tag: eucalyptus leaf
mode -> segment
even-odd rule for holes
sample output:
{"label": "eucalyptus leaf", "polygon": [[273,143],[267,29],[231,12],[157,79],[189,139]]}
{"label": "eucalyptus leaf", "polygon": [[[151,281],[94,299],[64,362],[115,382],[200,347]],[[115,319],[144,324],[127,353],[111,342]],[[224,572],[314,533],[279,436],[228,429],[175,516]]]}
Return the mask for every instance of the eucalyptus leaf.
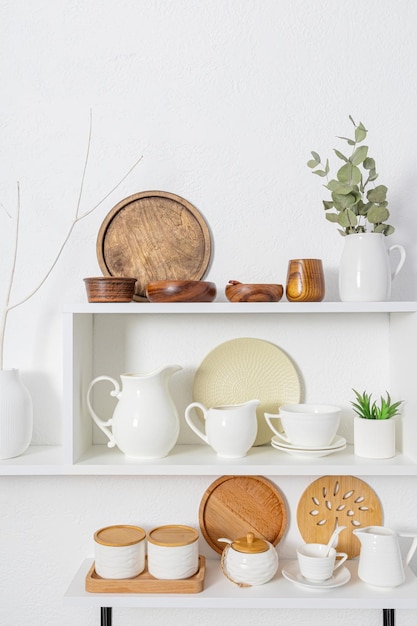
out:
{"label": "eucalyptus leaf", "polygon": [[353,165],[358,165],[363,162],[366,158],[368,151],[368,146],[359,146],[354,152],[350,160]]}
{"label": "eucalyptus leaf", "polygon": [[340,152],[339,150],[335,149],[334,150],[335,154],[339,157],[338,158],[346,162],[347,163],[349,159]]}
{"label": "eucalyptus leaf", "polygon": [[338,223],[339,218],[339,214],[335,213],[327,213],[326,212],[325,217],[328,221],[335,223]]}
{"label": "eucalyptus leaf", "polygon": [[321,158],[317,152],[313,151],[311,151],[311,155],[313,156],[314,160],[316,160],[318,164],[319,163],[321,162]]}
{"label": "eucalyptus leaf", "polygon": [[311,168],[315,168],[318,164],[319,166],[319,164],[320,163],[315,160],[310,160],[307,162],[307,166]]}
{"label": "eucalyptus leaf", "polygon": [[323,201],[324,209],[326,210],[330,210],[328,209],[334,208],[334,203],[331,201]]}
{"label": "eucalyptus leaf", "polygon": [[362,176],[360,170],[356,166],[351,163],[347,163],[338,170],[337,175],[337,179],[341,182],[350,185],[357,185],[361,182]]}
{"label": "eucalyptus leaf", "polygon": [[368,170],[376,169],[375,168],[375,161],[373,158],[369,157],[368,157],[364,159],[363,163],[363,167]]}
{"label": "eucalyptus leaf", "polygon": [[332,180],[328,182],[328,184],[324,186],[332,192],[335,192],[339,194],[348,194],[352,192],[353,190],[352,186],[350,185],[345,184],[337,180]]}
{"label": "eucalyptus leaf", "polygon": [[374,205],[367,211],[367,219],[370,223],[374,224],[378,224],[383,222],[388,219],[389,215],[389,210],[385,207]]}
{"label": "eucalyptus leaf", "polygon": [[327,172],[324,170],[316,170],[312,172],[312,173],[317,175],[321,177],[325,177],[327,176]]}
{"label": "eucalyptus leaf", "polygon": [[354,194],[348,194],[344,195],[335,193],[332,193],[332,197],[335,208],[339,211],[348,208],[352,208],[355,204],[357,200]]}
{"label": "eucalyptus leaf", "polygon": [[378,178],[378,175],[374,167],[370,171],[368,179],[369,182],[372,182]]}
{"label": "eucalyptus leaf", "polygon": [[365,139],[367,135],[367,131],[361,122],[358,127],[355,130],[355,139],[357,143],[361,142]]}
{"label": "eucalyptus leaf", "polygon": [[372,189],[367,192],[367,198],[370,202],[377,203],[383,202],[386,200],[387,188],[387,187],[383,185],[380,185]]}
{"label": "eucalyptus leaf", "polygon": [[345,210],[339,213],[339,219],[338,221],[340,226],[346,227],[355,226],[357,223],[357,217],[354,212],[349,209],[345,209]]}
{"label": "eucalyptus leaf", "polygon": [[351,139],[346,137],[339,136],[336,138],[338,138],[347,142],[349,145],[353,146],[357,143],[355,141]]}

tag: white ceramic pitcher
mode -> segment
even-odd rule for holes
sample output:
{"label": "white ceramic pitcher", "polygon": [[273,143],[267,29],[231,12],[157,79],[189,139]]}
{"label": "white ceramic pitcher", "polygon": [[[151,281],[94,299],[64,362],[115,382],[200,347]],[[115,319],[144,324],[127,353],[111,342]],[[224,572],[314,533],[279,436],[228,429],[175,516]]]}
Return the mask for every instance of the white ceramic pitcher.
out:
{"label": "white ceramic pitcher", "polygon": [[[390,299],[391,293],[391,283],[403,266],[406,256],[405,248],[398,244],[386,247],[386,236],[380,233],[348,234],[344,239],[344,246],[339,265],[339,294],[342,301],[386,301]],[[400,257],[395,269],[391,270],[390,261],[390,256],[394,249],[398,251]]]}
{"label": "white ceramic pitcher", "polygon": [[[121,375],[122,390],[117,380],[108,376],[100,376],[91,381],[87,394],[87,404],[93,420],[109,439],[108,448],[116,446],[128,456],[144,459],[160,458],[167,456],[177,442],[180,428],[178,413],[168,389],[169,378],[176,372],[182,369],[179,365],[172,364],[163,366],[147,374],[134,373]],[[91,399],[92,389],[98,381],[110,381],[115,388],[109,394],[119,399],[111,419],[104,421],[98,417],[92,406]]]}
{"label": "white ceramic pitcher", "polygon": [[[258,426],[256,408],[260,404],[260,400],[251,400],[245,403],[233,405],[224,405],[208,409],[202,404],[198,402],[191,403],[185,410],[185,418],[188,425],[201,439],[215,450],[218,456],[228,458],[237,458],[245,456],[256,440]],[[198,409],[202,412],[205,423],[205,433],[200,429],[193,420],[192,409]]]}
{"label": "white ceramic pitcher", "polygon": [[[386,587],[395,587],[402,584],[405,580],[404,566],[409,563],[417,547],[417,534],[397,533],[393,530],[380,526],[367,526],[369,527],[360,528],[353,530],[353,534],[359,539],[361,546],[358,569],[358,575],[361,580],[371,585]],[[403,563],[398,536],[414,538]]]}

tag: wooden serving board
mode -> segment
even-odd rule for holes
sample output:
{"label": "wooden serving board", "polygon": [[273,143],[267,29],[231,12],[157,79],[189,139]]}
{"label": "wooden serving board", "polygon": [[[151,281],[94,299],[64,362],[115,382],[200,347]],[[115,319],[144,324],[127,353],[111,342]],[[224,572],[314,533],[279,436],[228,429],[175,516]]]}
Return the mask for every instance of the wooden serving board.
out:
{"label": "wooden serving board", "polygon": [[199,555],[199,568],[196,574],[186,579],[174,580],[163,580],[154,578],[148,571],[146,566],[145,571],[134,578],[130,579],[106,579],[99,577],[95,571],[95,564],[93,563],[86,577],[85,586],[86,591],[94,593],[162,593],[166,594],[173,593],[179,593],[183,594],[200,592],[204,589],[205,567],[205,557]]}
{"label": "wooden serving board", "polygon": [[282,494],[274,484],[262,476],[223,476],[213,482],[204,494],[200,504],[199,513],[199,523],[203,536],[212,549],[220,555],[227,544],[218,541],[219,537],[234,540],[246,536],[248,532],[253,532],[257,538],[262,538],[277,546],[285,531],[287,516],[286,508]]}
{"label": "wooden serving board", "polygon": [[105,276],[136,277],[135,300],[146,300],[146,287],[148,283],[161,280],[200,280],[206,272],[210,261],[211,251],[211,242],[210,233],[206,223],[199,211],[186,200],[174,194],[161,191],[147,191],[130,196],[120,202],[108,213],[101,226],[98,234],[96,248],[98,262],[101,270]]}
{"label": "wooden serving board", "polygon": [[381,525],[383,517],[381,504],[377,495],[367,483],[353,476],[325,476],[316,480],[304,491],[299,502],[297,510],[297,521],[300,532],[305,542],[310,543],[327,543],[331,534],[336,526],[347,526],[338,536],[337,550],[348,554],[349,559],[357,556],[360,552],[360,541],[352,534],[354,529],[371,525]]}

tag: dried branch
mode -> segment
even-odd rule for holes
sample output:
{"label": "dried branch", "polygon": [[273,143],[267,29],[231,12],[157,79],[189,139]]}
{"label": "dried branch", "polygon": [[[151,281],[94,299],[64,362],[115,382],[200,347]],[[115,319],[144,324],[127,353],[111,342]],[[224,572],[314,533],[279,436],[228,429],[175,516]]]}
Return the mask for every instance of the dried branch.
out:
{"label": "dried branch", "polygon": [[[65,247],[68,242],[75,227],[79,222],[91,214],[121,185],[137,166],[143,157],[139,157],[123,176],[104,196],[101,200],[90,209],[80,216],[80,211],[89,159],[92,137],[92,114],[90,110],[90,120],[86,154],[81,178],[80,187],[74,218],[62,243],[51,265],[42,279],[36,287],[27,295],[22,299],[17,302],[10,304],[11,295],[15,278],[15,274],[19,245],[20,213],[20,187],[18,183],[17,192],[17,202],[16,221],[15,238],[13,254],[13,259],[5,302],[0,317],[0,370],[3,369],[4,355],[4,343],[8,314],[9,312],[25,303],[36,294],[46,281],[59,261]],[[11,216],[4,206],[0,204],[10,218]]]}

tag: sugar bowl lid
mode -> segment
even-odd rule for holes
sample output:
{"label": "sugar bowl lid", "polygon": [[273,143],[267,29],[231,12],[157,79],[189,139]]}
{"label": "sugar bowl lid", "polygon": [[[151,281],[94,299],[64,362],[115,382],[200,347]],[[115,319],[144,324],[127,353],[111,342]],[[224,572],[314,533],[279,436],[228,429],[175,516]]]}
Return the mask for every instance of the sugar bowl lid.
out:
{"label": "sugar bowl lid", "polygon": [[269,548],[269,543],[261,538],[256,538],[253,532],[248,532],[245,536],[236,540],[231,543],[231,547],[237,551],[243,553],[261,553],[267,551]]}
{"label": "sugar bowl lid", "polygon": [[96,543],[107,546],[117,547],[133,545],[142,541],[145,539],[146,535],[145,531],[141,527],[130,525],[113,525],[97,530],[94,534],[94,539]]}

